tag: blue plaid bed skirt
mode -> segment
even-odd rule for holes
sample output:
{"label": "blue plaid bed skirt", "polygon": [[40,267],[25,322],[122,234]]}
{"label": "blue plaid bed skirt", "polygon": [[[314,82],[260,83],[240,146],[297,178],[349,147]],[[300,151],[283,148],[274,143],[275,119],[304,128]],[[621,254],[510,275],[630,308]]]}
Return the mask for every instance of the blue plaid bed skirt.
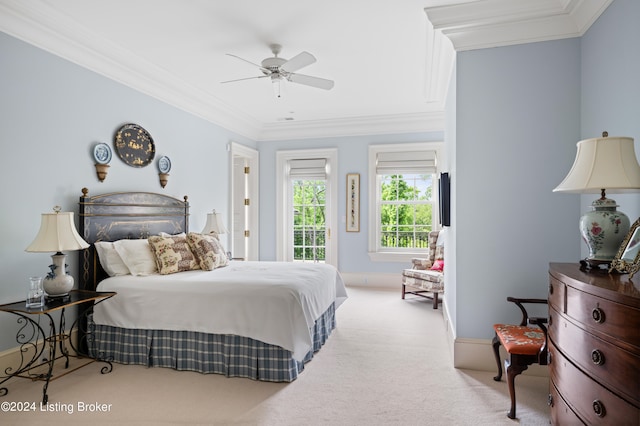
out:
{"label": "blue plaid bed skirt", "polygon": [[305,365],[324,344],[335,327],[335,307],[333,303],[312,327],[313,347],[307,354],[302,362],[293,359],[291,351],[247,337],[187,331],[129,329],[94,324],[95,351],[92,355],[118,363],[125,364],[144,365],[150,367],[162,367],[206,373],[222,374],[228,377],[243,377],[261,381],[278,382],[292,382],[303,370]]}

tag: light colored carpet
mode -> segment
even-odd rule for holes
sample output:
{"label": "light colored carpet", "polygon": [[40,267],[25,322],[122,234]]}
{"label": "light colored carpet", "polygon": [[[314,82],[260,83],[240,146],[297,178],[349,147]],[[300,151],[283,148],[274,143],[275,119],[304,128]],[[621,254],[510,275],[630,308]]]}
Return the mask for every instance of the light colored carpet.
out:
{"label": "light colored carpet", "polygon": [[[114,364],[114,371],[105,375],[99,374],[100,364],[95,363],[53,381],[49,387],[49,406],[60,411],[40,411],[42,383],[19,379],[8,381],[9,394],[0,401],[35,402],[36,412],[0,412],[0,424],[122,424],[151,425],[172,424],[296,426],[307,425],[549,425],[547,401],[548,378],[521,376],[516,380],[518,396],[517,421],[506,418],[509,400],[506,382],[492,381],[493,372],[454,370],[445,333],[441,309],[433,310],[430,301],[423,299],[401,300],[399,292],[358,288],[348,288],[350,298],[337,311],[338,325],[323,348],[306,367],[297,380],[289,384],[257,382],[245,379],[145,367]],[[88,410],[95,403],[109,405],[106,412],[79,412],[83,402]]]}

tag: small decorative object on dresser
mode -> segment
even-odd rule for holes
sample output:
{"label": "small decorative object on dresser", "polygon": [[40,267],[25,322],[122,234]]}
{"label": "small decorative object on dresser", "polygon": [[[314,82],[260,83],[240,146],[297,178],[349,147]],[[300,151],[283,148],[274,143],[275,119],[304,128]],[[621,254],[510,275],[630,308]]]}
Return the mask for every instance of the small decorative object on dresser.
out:
{"label": "small decorative object on dresser", "polygon": [[43,287],[48,297],[62,297],[67,295],[74,285],[74,278],[66,273],[66,255],[61,251],[80,250],[90,246],[78,233],[75,226],[73,212],[61,212],[61,206],[54,206],[54,213],[42,213],[41,226],[35,240],[24,250],[28,252],[56,252],[52,257],[53,263],[50,267],[51,271],[44,279]]}
{"label": "small decorative object on dresser", "polygon": [[112,153],[111,149],[108,144],[103,143],[99,143],[94,146],[93,152],[93,156],[95,161],[95,166],[98,178],[100,182],[104,181],[107,175],[109,167],[109,163],[112,157]]}
{"label": "small decorative object on dresser", "polygon": [[625,214],[616,210],[618,206],[614,200],[606,198],[606,191],[617,193],[640,191],[640,168],[634,150],[634,139],[627,137],[608,137],[607,132],[603,132],[602,138],[585,139],[577,143],[577,153],[572,167],[567,176],[553,191],[558,192],[587,193],[600,193],[601,197],[592,203],[593,210],[586,213],[580,218],[580,229],[582,237],[589,249],[589,254],[581,263],[583,269],[599,269],[603,266],[609,267],[621,243],[629,228],[629,219]]}
{"label": "small decorative object on dresser", "polygon": [[618,425],[639,425],[640,419],[640,280],[633,281],[625,274],[609,274],[605,271],[592,271],[588,273],[577,268],[575,264],[551,263],[550,268],[548,336],[549,341],[550,390],[549,399],[552,424],[559,425],[587,424]]}
{"label": "small decorative object on dresser", "polygon": [[630,280],[640,268],[640,219],[637,219],[631,227],[628,234],[624,239],[611,265],[609,272],[616,271],[622,273],[628,273]]}

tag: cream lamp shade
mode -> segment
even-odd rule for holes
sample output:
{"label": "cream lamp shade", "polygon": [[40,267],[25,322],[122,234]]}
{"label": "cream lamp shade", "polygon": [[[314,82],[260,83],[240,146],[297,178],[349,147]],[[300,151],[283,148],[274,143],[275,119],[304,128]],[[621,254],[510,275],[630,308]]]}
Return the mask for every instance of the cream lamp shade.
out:
{"label": "cream lamp shade", "polygon": [[222,219],[222,215],[214,210],[213,209],[212,213],[207,213],[207,219],[206,224],[204,228],[201,233],[204,234],[209,234],[211,233],[224,234],[229,232],[226,228]]}
{"label": "cream lamp shade", "polygon": [[53,213],[43,213],[41,216],[41,224],[40,229],[34,240],[25,250],[28,252],[56,252],[52,256],[53,264],[50,266],[51,272],[47,274],[43,282],[44,289],[48,296],[53,297],[57,297],[66,296],[73,287],[74,281],[72,275],[67,275],[65,261],[66,256],[62,251],[71,251],[84,249],[90,246],[78,233],[75,226],[73,212],[60,212],[61,208],[56,206]]}
{"label": "cream lamp shade", "polygon": [[577,143],[577,152],[573,165],[565,179],[552,191],[557,192],[580,193],[600,193],[601,197],[592,203],[593,210],[586,213],[580,218],[580,232],[589,249],[589,254],[583,262],[590,269],[611,263],[629,229],[629,219],[625,214],[616,210],[618,206],[614,200],[606,198],[606,191],[613,193],[637,192],[640,188],[640,167],[635,154],[633,137],[609,137],[605,131],[603,137],[583,140]]}

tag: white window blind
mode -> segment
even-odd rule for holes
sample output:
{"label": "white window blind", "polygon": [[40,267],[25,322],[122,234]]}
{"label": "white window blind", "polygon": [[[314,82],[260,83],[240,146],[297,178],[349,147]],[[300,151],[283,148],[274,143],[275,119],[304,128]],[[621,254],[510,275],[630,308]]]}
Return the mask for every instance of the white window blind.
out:
{"label": "white window blind", "polygon": [[297,159],[289,160],[289,166],[290,168],[289,173],[290,177],[294,178],[317,179],[327,179],[326,166],[326,159],[322,158],[318,159]]}
{"label": "white window blind", "polygon": [[376,174],[382,175],[407,173],[416,174],[427,174],[436,173],[437,169],[437,160],[435,151],[389,151],[385,152],[378,152],[376,159]]}

